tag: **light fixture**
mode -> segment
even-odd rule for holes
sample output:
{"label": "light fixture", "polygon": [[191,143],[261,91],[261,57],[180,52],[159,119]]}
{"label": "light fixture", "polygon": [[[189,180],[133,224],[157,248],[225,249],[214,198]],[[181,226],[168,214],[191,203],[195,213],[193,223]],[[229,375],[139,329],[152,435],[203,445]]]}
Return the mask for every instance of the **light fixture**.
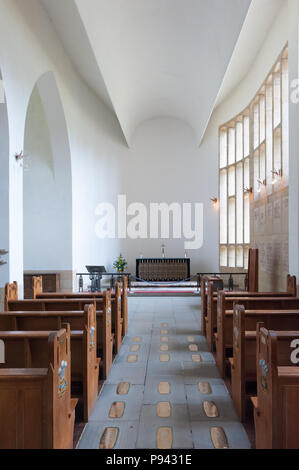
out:
{"label": "light fixture", "polygon": [[275,169],[271,171],[272,175],[273,175],[272,184],[273,186],[277,181],[276,177],[281,178],[282,178],[282,169],[276,170]]}
{"label": "light fixture", "polygon": [[250,188],[246,187],[244,190],[244,193],[247,194],[252,194],[253,193],[253,189],[251,186]]}
{"label": "light fixture", "polygon": [[218,208],[218,204],[219,202],[218,198],[214,197],[215,198],[210,198],[211,201],[214,207],[214,208]]}
{"label": "light fixture", "polygon": [[23,160],[24,156],[24,155],[23,151],[19,151],[21,152],[15,154],[15,158],[17,162]]}

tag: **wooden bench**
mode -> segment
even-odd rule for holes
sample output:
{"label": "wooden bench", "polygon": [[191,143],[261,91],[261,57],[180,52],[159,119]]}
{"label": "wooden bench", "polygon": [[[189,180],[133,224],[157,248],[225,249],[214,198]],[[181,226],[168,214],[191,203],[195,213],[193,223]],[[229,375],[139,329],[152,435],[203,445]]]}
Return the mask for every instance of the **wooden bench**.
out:
{"label": "wooden bench", "polygon": [[96,327],[96,314],[94,305],[86,305],[83,314],[79,312],[13,312],[0,314],[0,340],[5,338],[7,361],[9,367],[20,368],[26,367],[31,368],[44,368],[47,360],[47,346],[45,342],[47,335],[46,331],[57,330],[63,327],[71,328],[71,368],[72,396],[81,398],[83,403],[83,421],[87,422],[98,397],[98,388],[100,360],[97,356],[96,339],[97,332]]}
{"label": "wooden bench", "polygon": [[70,333],[63,330],[49,334],[47,342],[46,368],[0,368],[0,449],[73,449],[73,441],[76,400],[71,399],[70,382],[70,365],[71,361],[70,350]]}
{"label": "wooden bench", "polygon": [[[112,332],[115,338],[114,350],[115,354],[118,354],[122,343],[123,338],[127,333],[127,279],[124,275],[123,284],[123,290],[119,282],[116,283],[114,291],[111,291],[112,317]],[[103,301],[106,293],[63,293],[59,292],[53,293],[43,293],[42,281],[42,277],[35,277],[33,280],[33,299],[96,299],[97,303],[97,309],[99,309],[101,305],[101,300]]]}
{"label": "wooden bench", "polygon": [[299,338],[299,332],[279,332],[269,331],[262,327],[257,334],[257,350],[256,354],[257,366],[257,397],[253,397],[256,442],[256,449],[299,449],[299,430],[298,426],[299,420],[299,367],[295,365],[289,366],[281,365],[279,349],[282,340],[286,345],[287,351],[287,356],[290,352],[290,348],[289,344]]}
{"label": "wooden bench", "polygon": [[[230,358],[232,385],[232,396],[238,415],[243,422],[246,416],[246,384],[256,385],[257,372],[256,367],[256,331],[257,325],[261,322],[269,329],[292,331],[299,330],[299,311],[289,310],[283,311],[277,310],[257,311],[245,311],[244,307],[240,305],[235,305],[233,317],[233,358]],[[291,355],[290,344],[287,339],[287,345],[283,335],[278,346],[278,351],[280,359],[280,365],[291,365],[290,360]]]}
{"label": "wooden bench", "polygon": [[233,308],[235,303],[242,304],[246,310],[299,310],[299,298],[289,297],[229,297],[231,298],[226,297],[225,292],[218,292],[217,315],[217,333],[215,334],[216,346],[216,363],[222,377],[225,377],[225,365],[227,349],[232,349],[233,345]]}
{"label": "wooden bench", "polygon": [[[111,368],[112,360],[113,338],[111,328],[111,296],[109,291],[105,292],[103,300],[89,299],[82,298],[76,299],[35,299],[17,300],[18,296],[17,287],[16,283],[12,284],[7,284],[5,288],[5,303],[6,311],[18,312],[27,311],[33,312],[36,311],[42,312],[43,311],[57,312],[70,311],[81,311],[82,316],[86,304],[95,303],[97,311],[97,350],[98,356],[102,358],[104,379],[106,379]],[[81,328],[71,325],[71,328],[77,330]]]}
{"label": "wooden bench", "polygon": [[[214,349],[214,334],[217,329],[217,310],[218,294],[214,290],[213,280],[208,280],[206,317],[202,321],[206,324],[204,329],[209,347],[212,352]],[[286,292],[251,292],[243,291],[239,292],[235,291],[224,291],[227,298],[238,297],[238,298],[243,297],[296,297],[296,276],[292,276],[288,275],[286,281]]]}

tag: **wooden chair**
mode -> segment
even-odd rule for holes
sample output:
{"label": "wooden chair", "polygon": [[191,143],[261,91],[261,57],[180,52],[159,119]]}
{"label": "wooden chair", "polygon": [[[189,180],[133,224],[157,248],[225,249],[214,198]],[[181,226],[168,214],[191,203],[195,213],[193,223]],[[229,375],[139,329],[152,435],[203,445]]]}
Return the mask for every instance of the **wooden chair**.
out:
{"label": "wooden chair", "polygon": [[234,303],[242,304],[246,310],[299,310],[299,298],[289,297],[230,297],[226,297],[225,292],[218,292],[217,315],[217,333],[215,334],[216,344],[216,363],[222,377],[225,377],[225,369],[227,353],[227,350],[233,348],[233,311]]}
{"label": "wooden chair", "polygon": [[289,366],[281,365],[280,361],[278,348],[282,335],[287,348],[287,355],[290,354],[290,345],[293,340],[299,338],[299,332],[279,332],[269,331],[264,328],[262,328],[258,324],[256,361],[257,365],[257,397],[252,397],[252,402],[254,406],[254,414],[256,438],[256,449],[299,449],[299,431],[298,427],[299,417],[299,367],[295,365]]}
{"label": "wooden chair", "polygon": [[[14,368],[31,367],[44,367],[46,359],[46,353],[45,334],[40,332],[54,330],[58,330],[66,324],[71,327],[71,351],[72,361],[71,365],[72,397],[81,398],[83,403],[83,420],[87,422],[98,397],[98,388],[100,361],[97,357],[96,340],[96,314],[94,305],[86,305],[83,313],[77,312],[13,312],[0,314],[0,338],[3,338],[3,332],[12,331],[11,335],[6,333],[6,342],[10,341],[10,345],[6,346],[9,352],[10,363]],[[31,331],[31,342],[27,337],[25,342],[21,340],[21,333]],[[10,347],[12,343],[14,347]]]}
{"label": "wooden chair", "polygon": [[[232,396],[236,409],[241,420],[244,421],[246,416],[246,385],[255,386],[257,377],[256,362],[256,331],[257,325],[261,322],[269,329],[292,331],[299,329],[299,311],[282,311],[278,310],[260,311],[245,311],[244,307],[240,305],[235,305],[233,319],[233,356],[230,360],[232,383]],[[291,365],[290,361],[291,353],[289,341],[286,345],[283,335],[278,345],[278,352],[281,365]]]}
{"label": "wooden chair", "polygon": [[71,362],[70,349],[70,333],[64,330],[49,334],[47,341],[48,349],[46,368],[0,368],[0,428],[0,449],[73,449],[73,440],[76,400],[71,400],[70,387]]}

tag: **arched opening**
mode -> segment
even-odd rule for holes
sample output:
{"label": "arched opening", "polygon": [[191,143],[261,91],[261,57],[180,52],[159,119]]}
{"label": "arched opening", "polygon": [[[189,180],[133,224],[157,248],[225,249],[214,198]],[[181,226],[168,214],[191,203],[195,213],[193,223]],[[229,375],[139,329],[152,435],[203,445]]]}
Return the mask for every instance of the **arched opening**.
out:
{"label": "arched opening", "polygon": [[53,73],[48,72],[39,79],[33,90],[29,101],[26,119],[24,145],[24,272],[32,274],[48,272],[54,272],[60,274],[60,286],[62,290],[69,290],[72,286],[72,194],[71,161],[68,134],[63,109],[55,79]]}
{"label": "arched opening", "polygon": [[[7,106],[4,85],[2,78],[1,69],[0,71],[0,229],[0,249],[8,251],[9,249],[9,132]],[[0,266],[0,308],[3,304],[4,290],[5,283],[9,281],[9,263]],[[8,255],[3,259],[6,263],[8,260]]]}

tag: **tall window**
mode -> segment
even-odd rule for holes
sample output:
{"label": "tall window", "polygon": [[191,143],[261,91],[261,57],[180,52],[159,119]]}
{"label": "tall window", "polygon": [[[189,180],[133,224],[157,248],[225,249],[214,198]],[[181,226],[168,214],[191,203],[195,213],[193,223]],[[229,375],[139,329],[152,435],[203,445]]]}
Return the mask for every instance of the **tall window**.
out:
{"label": "tall window", "polygon": [[259,200],[288,185],[289,160],[288,135],[288,51],[286,47],[250,105],[234,119],[219,128],[219,187],[220,209],[220,267],[247,269],[251,228],[250,219],[250,200]]}

